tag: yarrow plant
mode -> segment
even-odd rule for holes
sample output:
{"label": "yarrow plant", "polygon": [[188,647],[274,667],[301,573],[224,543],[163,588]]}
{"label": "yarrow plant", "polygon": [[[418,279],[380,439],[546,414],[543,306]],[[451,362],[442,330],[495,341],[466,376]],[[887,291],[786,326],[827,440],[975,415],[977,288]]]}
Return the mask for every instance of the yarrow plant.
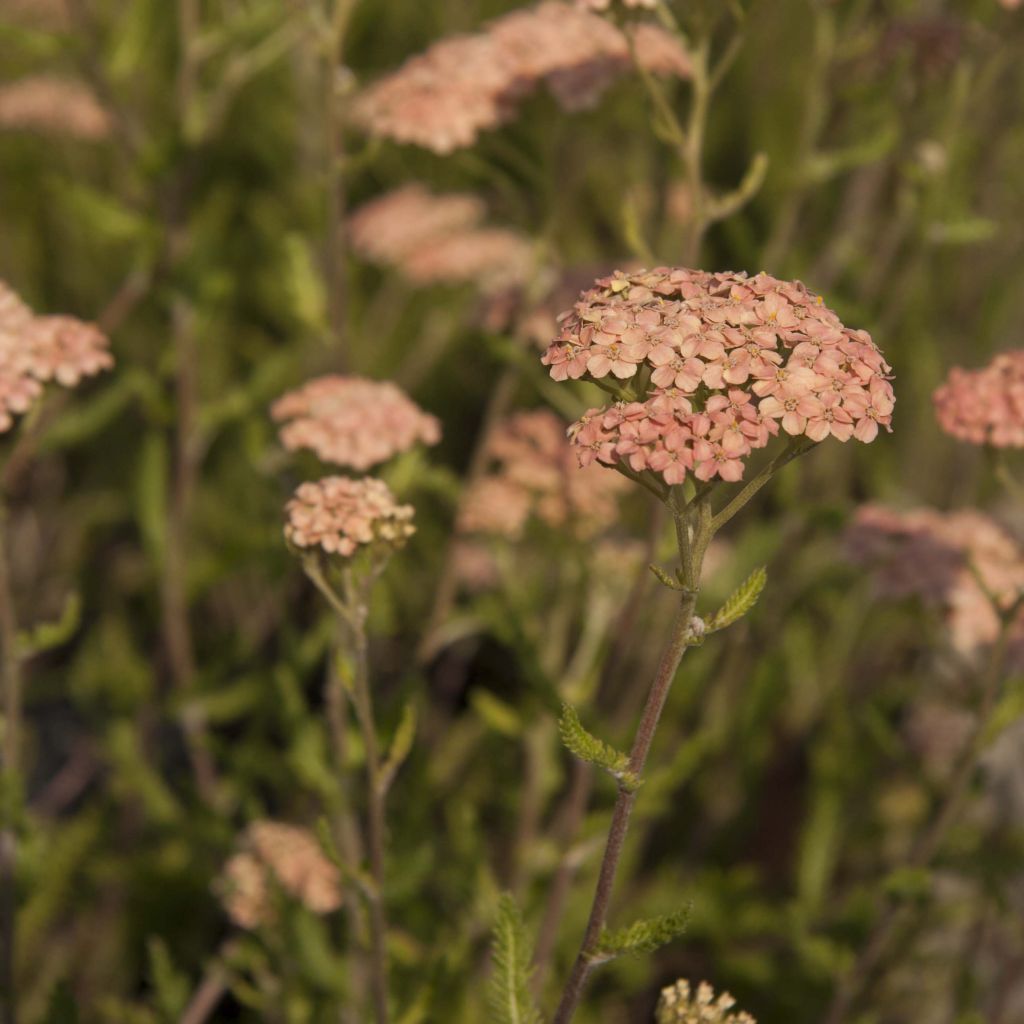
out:
{"label": "yarrow plant", "polygon": [[998,355],[984,368],[972,371],[956,367],[950,371],[946,380],[935,392],[933,397],[938,422],[944,431],[957,439],[976,445],[990,445],[997,448],[1024,448],[1024,351],[1010,351]]}
{"label": "yarrow plant", "polygon": [[[560,332],[540,359],[555,381],[589,380],[617,399],[611,407],[591,409],[568,430],[582,467],[599,462],[640,483],[667,505],[674,521],[680,561],[674,576],[652,565],[657,579],[679,594],[677,613],[629,753],[617,752],[583,730],[577,712],[567,708],[562,735],[572,753],[611,772],[619,790],[588,923],[553,1022],[569,1024],[593,969],[608,958],[607,950],[639,942],[642,949],[671,937],[673,929],[660,921],[626,930],[627,941],[604,927],[631,813],[658,722],[684,651],[738,620],[755,603],[766,579],[759,569],[714,615],[695,615],[704,558],[713,535],[741,510],[782,465],[829,437],[873,442],[881,427],[890,428],[894,400],[888,365],[866,331],[850,329],[804,285],[771,277],[660,267],[651,271],[619,272],[598,280],[561,319]],[[789,436],[788,446],[716,511],[712,503],[721,488],[744,477],[747,458],[781,432]]]}
{"label": "yarrow plant", "polygon": [[313,380],[276,400],[271,411],[273,418],[283,424],[280,431],[281,442],[287,450],[309,449],[325,462],[362,471],[409,450],[418,443],[435,444],[440,438],[440,424],[436,418],[422,411],[393,383],[339,375],[330,375]]}

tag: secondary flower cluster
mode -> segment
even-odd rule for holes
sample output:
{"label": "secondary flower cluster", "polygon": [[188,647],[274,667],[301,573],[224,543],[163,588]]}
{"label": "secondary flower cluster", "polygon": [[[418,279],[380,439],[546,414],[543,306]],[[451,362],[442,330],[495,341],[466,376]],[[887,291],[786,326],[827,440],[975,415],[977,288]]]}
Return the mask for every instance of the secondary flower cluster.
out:
{"label": "secondary flower cluster", "polygon": [[478,198],[461,194],[434,195],[418,184],[411,184],[388,193],[360,207],[349,221],[353,250],[371,261],[395,267],[415,284],[477,282],[485,291],[513,287],[528,279],[533,259],[531,242],[515,230],[481,226],[486,210]]}
{"label": "secondary flower cluster", "polygon": [[[1024,549],[993,520],[980,511],[968,510],[946,513],[930,509],[901,512],[870,504],[860,508],[846,533],[846,548],[852,560],[872,567],[879,592],[894,599],[915,596],[942,610],[947,624],[951,648],[968,656],[995,640],[1001,626],[989,595],[1004,609],[1010,607],[1024,587]],[[1014,648],[1024,639],[1024,617],[1015,626]]]}
{"label": "secondary flower cluster", "polygon": [[566,110],[578,110],[593,106],[611,83],[632,65],[631,41],[639,63],[652,73],[688,77],[691,71],[690,59],[672,35],[652,24],[629,26],[632,40],[605,18],[567,3],[549,0],[534,7],[516,10],[491,22],[482,32],[444,39],[365,90],[355,103],[355,117],[370,133],[400,142],[417,144],[442,154],[473,144],[481,130],[492,129],[513,117],[518,100],[544,82]]}
{"label": "secondary flower cluster", "polygon": [[583,536],[591,535],[601,525],[615,520],[615,505],[622,491],[629,486],[623,478],[591,469],[580,469],[565,445],[565,425],[552,413],[545,410],[519,412],[496,426],[488,443],[488,455],[494,464],[493,469],[469,490],[460,509],[459,527],[462,532],[491,534],[515,539],[520,536],[528,520],[534,515],[549,525],[558,528],[569,524]]}
{"label": "secondary flower cluster", "polygon": [[38,75],[17,80],[0,88],[0,128],[31,131],[92,141],[108,137],[111,131],[110,118],[93,94],[79,83],[45,75]]}
{"label": "secondary flower cluster", "polygon": [[756,1024],[756,1019],[744,1012],[732,1012],[737,1001],[725,991],[716,997],[712,985],[702,981],[694,992],[687,980],[681,980],[662,990],[656,1012],[656,1024]]}
{"label": "secondary flower cluster", "polygon": [[950,435],[973,444],[1001,447],[1024,447],[1024,351],[1018,350],[999,354],[987,367],[974,371],[957,368],[952,369],[943,385],[936,390],[933,397],[937,416],[941,428]]}
{"label": "secondary flower cluster", "polygon": [[887,363],[867,332],[845,328],[837,316],[800,282],[784,282],[766,274],[718,273],[663,267],[651,271],[619,272],[597,281],[562,318],[561,331],[541,358],[555,381],[584,378],[630,388],[612,407],[590,409],[569,431],[581,463],[626,464],[634,473],[652,469],[669,484],[679,484],[691,473],[699,480],[742,478],[745,458],[780,431],[817,442],[829,437],[872,442],[880,426],[890,429],[894,400]]}
{"label": "secondary flower cluster", "polygon": [[287,504],[285,534],[288,541],[299,548],[319,547],[329,554],[352,556],[360,546],[377,545],[397,547],[416,531],[412,523],[414,511],[411,505],[397,503],[386,483],[374,478],[356,479],[338,476],[330,476],[315,482],[305,482],[296,489],[294,496]]}
{"label": "secondary flower cluster", "polygon": [[435,417],[424,412],[393,383],[339,375],[328,375],[311,381],[277,400],[270,411],[274,419],[284,424],[280,431],[281,442],[288,450],[309,449],[326,462],[363,471],[412,448],[418,443],[435,444],[440,438],[440,423]]}
{"label": "secondary flower cluster", "polygon": [[83,378],[112,367],[113,359],[108,350],[108,339],[97,327],[68,316],[38,316],[4,283],[0,281],[0,434],[10,429],[16,415],[25,413],[41,395],[45,384],[52,381],[67,387],[75,387]]}
{"label": "secondary flower cluster", "polygon": [[218,888],[227,913],[238,926],[251,930],[274,920],[273,892],[275,885],[316,914],[327,914],[337,909],[342,903],[339,871],[322,852],[314,836],[304,828],[264,819],[250,824],[243,835],[241,849],[230,858],[218,883]]}

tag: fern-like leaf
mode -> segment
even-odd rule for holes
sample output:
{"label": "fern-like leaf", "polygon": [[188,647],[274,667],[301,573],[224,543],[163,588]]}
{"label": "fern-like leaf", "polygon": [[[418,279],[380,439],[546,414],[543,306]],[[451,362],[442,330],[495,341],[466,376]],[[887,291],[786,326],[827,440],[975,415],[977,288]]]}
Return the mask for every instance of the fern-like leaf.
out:
{"label": "fern-like leaf", "polygon": [[639,776],[629,768],[629,756],[589,733],[583,726],[576,710],[566,702],[562,707],[559,728],[562,740],[569,751],[579,759],[603,769],[617,779],[622,787],[630,791],[637,789],[641,782]]}
{"label": "fern-like leaf", "polygon": [[492,956],[492,975],[489,986],[489,1004],[492,1024],[543,1024],[542,1018],[534,1003],[529,990],[531,952],[523,919],[511,894],[506,893],[500,898],[493,937]]}
{"label": "fern-like leaf", "polygon": [[650,919],[642,919],[624,928],[612,930],[604,929],[597,951],[597,957],[602,960],[608,960],[625,955],[633,955],[652,952],[679,937],[686,929],[689,918],[689,908]]}
{"label": "fern-like leaf", "polygon": [[756,603],[767,582],[766,568],[762,566],[753,572],[729,597],[719,610],[706,623],[706,632],[710,633],[723,629],[736,622],[750,611]]}

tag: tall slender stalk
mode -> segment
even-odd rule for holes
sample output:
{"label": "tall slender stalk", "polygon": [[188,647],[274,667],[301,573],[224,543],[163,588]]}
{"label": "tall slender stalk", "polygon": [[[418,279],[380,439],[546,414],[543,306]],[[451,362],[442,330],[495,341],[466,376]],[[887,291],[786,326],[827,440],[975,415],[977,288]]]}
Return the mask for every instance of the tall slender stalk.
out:
{"label": "tall slender stalk", "polygon": [[17,851],[16,818],[21,799],[20,754],[21,694],[22,685],[20,664],[17,653],[17,622],[7,553],[6,530],[6,510],[0,501],[0,672],[2,676],[3,735],[0,750],[0,885],[0,1021],[4,1024],[16,1024],[18,1016],[15,977],[16,903],[16,867]]}

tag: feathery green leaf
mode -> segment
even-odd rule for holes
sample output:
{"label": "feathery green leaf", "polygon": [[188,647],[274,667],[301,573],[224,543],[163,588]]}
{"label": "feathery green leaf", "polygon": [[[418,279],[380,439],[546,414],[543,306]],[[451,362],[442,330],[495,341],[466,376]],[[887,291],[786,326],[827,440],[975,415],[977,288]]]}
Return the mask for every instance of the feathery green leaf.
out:
{"label": "feathery green leaf", "polygon": [[559,722],[559,728],[562,740],[569,751],[579,759],[603,769],[617,779],[623,787],[631,791],[637,789],[641,783],[639,776],[629,769],[629,756],[589,733],[583,726],[576,710],[566,702],[562,707],[562,712]]}
{"label": "feathery green leaf", "polygon": [[522,916],[511,894],[505,892],[500,899],[493,937],[492,958],[492,975],[489,986],[489,1001],[492,1024],[542,1024],[542,1018],[533,1001],[529,989],[531,953]]}
{"label": "feathery green leaf", "polygon": [[654,918],[640,920],[622,929],[604,930],[597,949],[597,959],[608,960],[624,955],[632,955],[652,952],[674,940],[685,932],[688,922],[690,912],[688,908]]}
{"label": "feathery green leaf", "polygon": [[747,614],[756,603],[767,582],[766,568],[762,566],[756,570],[733,592],[722,606],[706,623],[706,633],[717,632],[731,625]]}

